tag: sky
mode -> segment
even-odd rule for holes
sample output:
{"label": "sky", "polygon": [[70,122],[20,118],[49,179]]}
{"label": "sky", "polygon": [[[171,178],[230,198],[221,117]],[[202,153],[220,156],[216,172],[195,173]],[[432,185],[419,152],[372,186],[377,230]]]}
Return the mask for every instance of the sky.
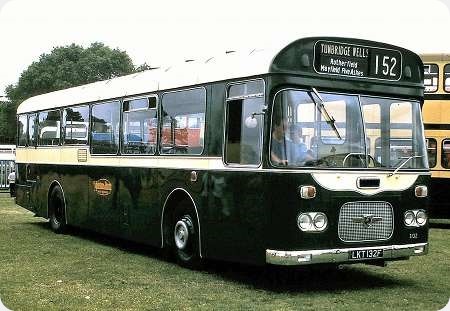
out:
{"label": "sky", "polygon": [[450,0],[272,0],[229,0],[223,1],[199,0],[16,0],[0,0],[0,96],[4,95],[6,85],[17,83],[21,73],[43,53],[50,53],[53,48],[74,43],[87,47],[93,42],[102,42],[110,47],[126,51],[136,65],[146,63],[154,67],[174,65],[186,59],[205,59],[229,50],[243,50],[284,45],[301,37],[322,35],[352,37],[385,42],[411,49],[417,53],[450,53],[450,41],[447,36],[450,25]]}

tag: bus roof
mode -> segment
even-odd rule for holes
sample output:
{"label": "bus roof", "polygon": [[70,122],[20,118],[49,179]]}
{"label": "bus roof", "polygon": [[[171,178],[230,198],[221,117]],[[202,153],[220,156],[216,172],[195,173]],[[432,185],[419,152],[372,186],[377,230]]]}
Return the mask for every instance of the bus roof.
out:
{"label": "bus roof", "polygon": [[368,75],[369,70],[367,58],[357,65],[366,67],[358,74],[367,74],[362,77],[339,75],[342,80],[359,80],[367,78],[384,84],[412,86],[422,85],[423,75],[422,63],[419,57],[412,52],[402,48],[377,42],[357,39],[326,37],[312,37],[297,40],[282,48],[262,49],[243,52],[230,52],[203,60],[190,60],[176,66],[154,69],[58,91],[32,97],[20,104],[17,110],[18,114],[75,105],[126,97],[153,92],[197,85],[210,82],[230,80],[240,78],[249,78],[268,73],[283,73],[296,74],[316,78],[330,78],[330,74],[321,72],[321,59],[316,57],[318,42],[334,45],[339,45],[344,48],[372,49],[370,53],[377,53],[382,50],[391,55],[399,55],[403,60],[402,67],[409,68],[409,75],[402,75],[400,66],[400,80],[382,81]]}
{"label": "bus roof", "polygon": [[187,86],[242,77],[250,77],[267,73],[275,53],[268,50],[254,50],[245,52],[230,52],[204,60],[190,60],[172,67],[158,68],[111,79],[53,92],[29,98],[19,105],[17,112],[18,114],[31,111],[42,110],[98,101],[147,93]]}
{"label": "bus roof", "polygon": [[450,54],[421,54],[420,56],[423,61],[426,62],[445,61],[450,61]]}

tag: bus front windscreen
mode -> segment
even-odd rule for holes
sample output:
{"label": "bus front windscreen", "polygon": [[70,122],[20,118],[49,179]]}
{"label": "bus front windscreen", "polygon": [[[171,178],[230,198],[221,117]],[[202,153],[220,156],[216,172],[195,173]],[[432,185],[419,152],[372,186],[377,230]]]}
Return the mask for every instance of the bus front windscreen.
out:
{"label": "bus front windscreen", "polygon": [[291,89],[285,89],[276,94],[273,108],[270,147],[270,161],[274,166],[295,167],[348,168],[362,168],[397,169],[400,165],[402,169],[427,169],[427,162],[425,142],[421,120],[420,103],[412,101],[357,95],[317,92],[314,88],[310,91]]}

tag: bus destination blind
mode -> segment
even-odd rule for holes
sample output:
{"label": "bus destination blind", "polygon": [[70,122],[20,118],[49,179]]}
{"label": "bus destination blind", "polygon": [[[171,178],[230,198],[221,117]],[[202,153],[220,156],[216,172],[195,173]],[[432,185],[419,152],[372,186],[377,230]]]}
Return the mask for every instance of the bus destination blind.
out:
{"label": "bus destination blind", "polygon": [[365,46],[321,40],[316,42],[315,46],[314,67],[315,71],[321,74],[327,74],[353,77],[389,80],[398,80],[401,78],[402,58],[400,51],[375,47]]}

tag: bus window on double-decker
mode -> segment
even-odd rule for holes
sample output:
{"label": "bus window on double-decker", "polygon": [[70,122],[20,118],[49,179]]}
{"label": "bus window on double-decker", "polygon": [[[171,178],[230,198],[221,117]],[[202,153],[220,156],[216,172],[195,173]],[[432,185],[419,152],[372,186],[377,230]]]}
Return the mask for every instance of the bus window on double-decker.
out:
{"label": "bus window on double-decker", "polygon": [[444,68],[444,89],[446,92],[450,92],[450,64],[446,64]]}
{"label": "bus window on double-decker", "polygon": [[125,100],[123,106],[123,137],[122,154],[154,154],[156,150],[157,117],[156,102],[156,97],[146,97],[135,99]]}
{"label": "bus window on double-decker", "polygon": [[439,81],[439,68],[437,64],[424,64],[424,80],[425,92],[429,93],[436,92],[438,89]]}
{"label": "bus window on double-decker", "polygon": [[51,111],[43,111],[38,114],[38,145],[43,146],[50,146],[59,145],[60,139],[60,110],[53,110]]}
{"label": "bus window on double-decker", "polygon": [[437,143],[436,139],[432,138],[427,138],[426,141],[427,145],[427,149],[429,165],[430,168],[435,167],[437,162]]}
{"label": "bus window on double-decker", "polygon": [[120,109],[120,103],[116,101],[106,103],[96,104],[92,106],[91,145],[91,152],[94,154],[116,154],[119,146],[119,131]]}
{"label": "bus window on double-decker", "polygon": [[444,139],[442,143],[442,153],[441,164],[443,168],[450,168],[450,139]]}
{"label": "bus window on double-decker", "polygon": [[26,146],[27,144],[27,115],[19,115],[18,120],[17,126],[18,140],[18,146]]}
{"label": "bus window on double-decker", "polygon": [[262,128],[262,113],[264,105],[264,84],[262,80],[256,80],[232,85],[228,89],[227,95],[226,118],[226,134],[225,161],[227,164],[248,165],[259,165],[261,160]]}
{"label": "bus window on double-decker", "polygon": [[37,115],[35,114],[30,114],[28,117],[28,146],[36,146],[37,140],[37,129],[36,124],[37,119]]}
{"label": "bus window on double-decker", "polygon": [[89,116],[89,106],[82,106],[78,107],[73,107],[64,109],[63,114],[64,141],[64,144],[69,145],[83,145],[87,144],[88,140]]}
{"label": "bus window on double-decker", "polygon": [[[168,93],[164,94],[162,99],[161,112],[163,120],[162,125],[160,152],[163,154],[201,154],[203,150],[204,142],[205,114],[206,108],[206,90],[202,88],[193,89]],[[189,120],[196,119],[195,126],[191,127]]]}

